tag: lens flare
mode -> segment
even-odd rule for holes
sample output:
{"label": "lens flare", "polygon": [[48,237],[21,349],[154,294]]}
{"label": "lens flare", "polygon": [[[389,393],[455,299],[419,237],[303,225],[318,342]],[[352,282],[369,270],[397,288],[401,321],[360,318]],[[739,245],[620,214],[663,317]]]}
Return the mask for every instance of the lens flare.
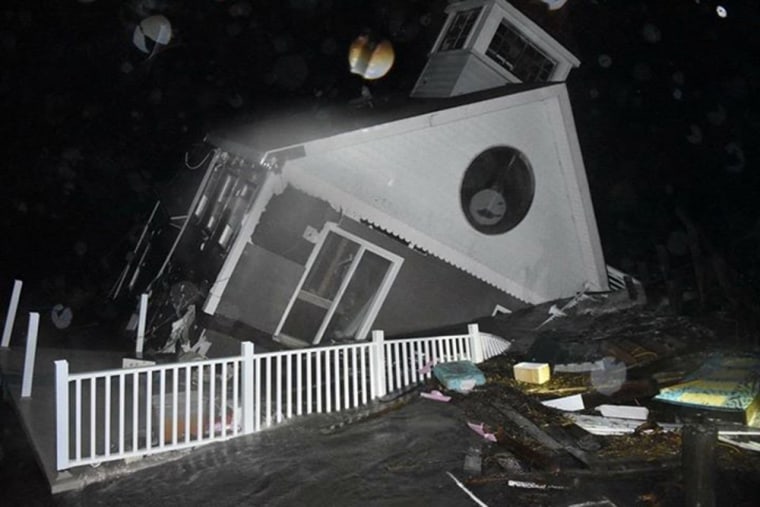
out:
{"label": "lens flare", "polygon": [[368,35],[360,35],[351,44],[348,57],[351,72],[360,75],[368,80],[373,80],[381,78],[387,74],[393,65],[395,56],[392,44],[387,40],[384,39],[378,42],[374,40]]}

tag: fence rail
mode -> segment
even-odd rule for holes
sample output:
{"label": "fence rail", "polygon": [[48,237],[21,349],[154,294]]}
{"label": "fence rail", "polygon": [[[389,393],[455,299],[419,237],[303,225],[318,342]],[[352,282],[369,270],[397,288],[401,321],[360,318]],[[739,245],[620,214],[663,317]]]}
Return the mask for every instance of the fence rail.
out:
{"label": "fence rail", "polygon": [[83,373],[70,374],[66,360],[56,361],[57,469],[62,470],[79,466],[182,449],[224,440],[274,426],[290,418],[317,413],[327,413],[360,407],[391,392],[399,391],[431,377],[430,367],[436,363],[463,360],[479,362],[504,352],[510,345],[504,339],[478,331],[477,325],[470,325],[464,335],[385,340],[382,331],[375,331],[371,342],[256,354],[252,343],[241,343],[241,355],[219,359]]}

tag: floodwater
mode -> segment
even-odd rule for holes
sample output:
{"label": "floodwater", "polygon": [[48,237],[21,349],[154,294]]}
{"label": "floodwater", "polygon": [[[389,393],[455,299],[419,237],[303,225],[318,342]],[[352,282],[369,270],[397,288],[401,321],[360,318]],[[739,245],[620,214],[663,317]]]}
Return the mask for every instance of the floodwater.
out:
{"label": "floodwater", "polygon": [[89,485],[80,491],[64,494],[57,500],[65,506],[124,505],[159,506],[170,502],[175,505],[353,506],[357,505],[388,506],[435,505],[440,507],[470,505],[472,501],[445,472],[451,472],[461,480],[464,476],[463,466],[467,448],[480,443],[480,438],[466,426],[464,415],[454,406],[421,399],[415,399],[398,409],[336,428],[331,426],[340,418],[321,415],[295,421],[257,434],[202,448],[179,459],[125,476]]}

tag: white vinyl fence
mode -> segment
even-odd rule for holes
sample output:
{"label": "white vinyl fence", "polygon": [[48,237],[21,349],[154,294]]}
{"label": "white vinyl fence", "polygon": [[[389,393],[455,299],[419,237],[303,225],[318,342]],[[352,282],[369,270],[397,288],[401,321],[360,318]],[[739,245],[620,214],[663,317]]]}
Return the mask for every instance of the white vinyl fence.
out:
{"label": "white vinyl fence", "polygon": [[256,354],[252,343],[241,343],[241,355],[227,358],[94,372],[70,374],[66,360],[56,361],[57,461],[58,471],[79,466],[188,448],[255,432],[275,425],[293,417],[317,413],[329,413],[358,407],[392,392],[396,392],[429,378],[433,364],[467,359],[477,363],[506,351],[510,343],[495,336],[479,332],[477,325],[470,325],[465,335],[385,340],[382,331],[375,331],[371,342]]}

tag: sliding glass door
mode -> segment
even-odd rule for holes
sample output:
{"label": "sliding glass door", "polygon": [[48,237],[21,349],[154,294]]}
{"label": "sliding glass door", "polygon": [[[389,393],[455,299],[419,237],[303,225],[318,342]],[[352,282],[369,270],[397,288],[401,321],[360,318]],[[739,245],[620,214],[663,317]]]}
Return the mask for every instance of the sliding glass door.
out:
{"label": "sliding glass door", "polygon": [[403,259],[330,223],[325,226],[306,265],[304,274],[286,309],[276,332],[281,338],[293,338],[297,341],[316,344],[324,338],[341,340],[352,339],[360,340],[366,337],[402,263]]}

